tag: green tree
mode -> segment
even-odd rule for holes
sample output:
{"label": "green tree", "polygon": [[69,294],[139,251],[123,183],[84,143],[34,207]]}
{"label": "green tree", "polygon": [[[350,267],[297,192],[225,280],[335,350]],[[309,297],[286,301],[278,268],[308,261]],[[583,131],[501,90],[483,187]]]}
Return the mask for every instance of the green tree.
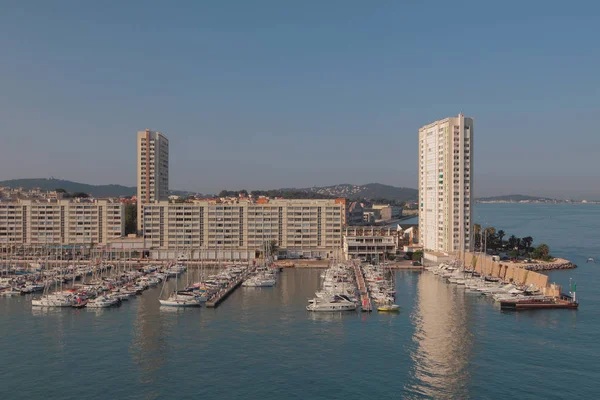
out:
{"label": "green tree", "polygon": [[476,246],[480,244],[481,242],[481,225],[479,224],[474,224],[473,227],[474,239]]}
{"label": "green tree", "polygon": [[278,252],[279,248],[276,240],[272,240],[267,243],[267,248],[270,254],[272,255],[276,255]]}
{"label": "green tree", "polygon": [[527,237],[522,238],[521,242],[526,252],[529,252],[533,243],[533,239],[531,236],[527,236]]}
{"label": "green tree", "polygon": [[499,230],[497,233],[498,238],[501,246],[503,245],[503,239],[505,236],[505,232],[503,230]]}
{"label": "green tree", "polygon": [[518,241],[517,237],[515,235],[511,235],[508,240],[508,247],[512,250],[514,250],[516,246],[517,248]]}
{"label": "green tree", "polygon": [[495,243],[496,237],[496,229],[493,227],[489,227],[484,230],[487,240],[487,248],[491,249],[495,249],[496,247]]}
{"label": "green tree", "polygon": [[532,253],[532,257],[536,259],[547,261],[551,259],[552,259],[552,257],[549,252],[550,252],[549,246],[545,244],[542,243],[535,248]]}
{"label": "green tree", "polygon": [[423,252],[424,251],[418,250],[414,252],[413,251],[412,260],[421,262],[423,256]]}
{"label": "green tree", "polygon": [[136,233],[137,229],[137,207],[136,203],[125,204],[125,235]]}
{"label": "green tree", "polygon": [[54,190],[58,193],[66,193],[68,192],[64,189],[62,188],[58,188]]}

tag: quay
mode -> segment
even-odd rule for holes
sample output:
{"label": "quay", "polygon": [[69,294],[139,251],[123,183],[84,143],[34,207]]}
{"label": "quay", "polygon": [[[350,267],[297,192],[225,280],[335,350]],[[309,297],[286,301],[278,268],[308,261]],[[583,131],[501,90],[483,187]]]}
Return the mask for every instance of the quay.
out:
{"label": "quay", "polygon": [[365,284],[364,275],[359,265],[355,263],[353,267],[354,271],[356,280],[361,300],[361,307],[363,312],[372,312],[372,307],[371,300],[369,295],[368,290]]}
{"label": "quay", "polygon": [[222,302],[241,285],[248,276],[256,268],[251,268],[253,269],[249,269],[244,273],[231,282],[226,287],[221,289],[217,292],[213,294],[210,298],[204,305],[208,308],[215,308]]}

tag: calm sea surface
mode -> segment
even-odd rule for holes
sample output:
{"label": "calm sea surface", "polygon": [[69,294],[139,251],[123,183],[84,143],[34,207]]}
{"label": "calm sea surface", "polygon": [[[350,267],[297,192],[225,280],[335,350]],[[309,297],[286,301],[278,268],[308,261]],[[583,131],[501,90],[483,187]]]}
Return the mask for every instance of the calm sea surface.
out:
{"label": "calm sea surface", "polygon": [[577,280],[580,310],[550,310],[527,312],[502,312],[483,296],[469,294],[428,273],[397,272],[398,303],[403,309],[398,315],[349,313],[345,314],[311,314],[304,310],[308,299],[312,297],[319,284],[319,270],[291,270],[283,272],[276,288],[240,288],[217,309],[160,310],[157,298],[160,289],[153,289],[113,310],[31,310],[30,297],[0,298],[0,399],[161,399],[165,398],[274,399],[511,399],[596,399],[600,392],[600,264],[585,264],[588,257],[600,258],[600,205],[563,205],[493,204],[476,206],[475,221],[520,236],[533,236],[536,243],[547,242],[553,255],[568,258],[580,266],[577,270],[551,272],[551,279],[566,286],[570,278]]}

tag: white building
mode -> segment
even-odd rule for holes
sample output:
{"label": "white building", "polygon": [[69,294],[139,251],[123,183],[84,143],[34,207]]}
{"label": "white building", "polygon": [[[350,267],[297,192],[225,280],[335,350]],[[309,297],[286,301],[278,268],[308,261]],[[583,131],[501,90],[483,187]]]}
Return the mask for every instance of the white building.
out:
{"label": "white building", "polygon": [[419,239],[425,250],[444,252],[452,252],[470,249],[473,181],[473,119],[459,114],[458,117],[452,117],[431,123],[419,129]]}
{"label": "white building", "polygon": [[158,201],[168,200],[169,190],[169,142],[167,138],[164,134],[147,129],[137,133],[137,164],[138,168],[137,179],[137,228],[140,232],[143,228],[142,205]]}
{"label": "white building", "polygon": [[20,200],[12,202],[0,202],[0,246],[11,245],[104,245],[121,237],[124,233],[125,220],[124,215],[124,205],[119,202],[111,200],[90,200],[78,199],[74,200],[44,201],[40,200]]}
{"label": "white building", "polygon": [[346,259],[365,259],[371,261],[384,261],[388,255],[395,255],[397,251],[398,241],[398,234],[396,229],[383,227],[367,226],[363,227],[346,227],[343,236],[343,246],[344,254]]}
{"label": "white building", "polygon": [[193,203],[176,203],[160,202],[144,205],[143,209],[144,227],[144,247],[150,249],[154,258],[173,258],[174,254],[185,254],[188,259],[210,259],[245,260],[255,258],[262,249],[265,242],[275,241],[281,253],[293,257],[327,257],[341,247],[343,221],[345,213],[345,200],[274,200],[260,199],[256,202],[248,201],[241,201],[230,203],[219,203],[208,201],[197,201]]}

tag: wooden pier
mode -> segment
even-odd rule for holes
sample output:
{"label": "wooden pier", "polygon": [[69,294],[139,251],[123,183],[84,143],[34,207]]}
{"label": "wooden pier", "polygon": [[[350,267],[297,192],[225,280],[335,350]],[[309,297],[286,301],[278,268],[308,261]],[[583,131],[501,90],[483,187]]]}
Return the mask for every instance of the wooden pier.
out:
{"label": "wooden pier", "polygon": [[221,289],[217,292],[211,296],[211,298],[204,304],[208,308],[215,308],[231,294],[236,289],[241,285],[248,276],[255,268],[253,268],[248,270],[239,277],[233,281],[226,287]]}
{"label": "wooden pier", "polygon": [[359,265],[355,264],[354,266],[354,270],[356,281],[358,288],[361,300],[361,308],[363,312],[372,312],[372,307],[371,300],[365,282],[363,273]]}

